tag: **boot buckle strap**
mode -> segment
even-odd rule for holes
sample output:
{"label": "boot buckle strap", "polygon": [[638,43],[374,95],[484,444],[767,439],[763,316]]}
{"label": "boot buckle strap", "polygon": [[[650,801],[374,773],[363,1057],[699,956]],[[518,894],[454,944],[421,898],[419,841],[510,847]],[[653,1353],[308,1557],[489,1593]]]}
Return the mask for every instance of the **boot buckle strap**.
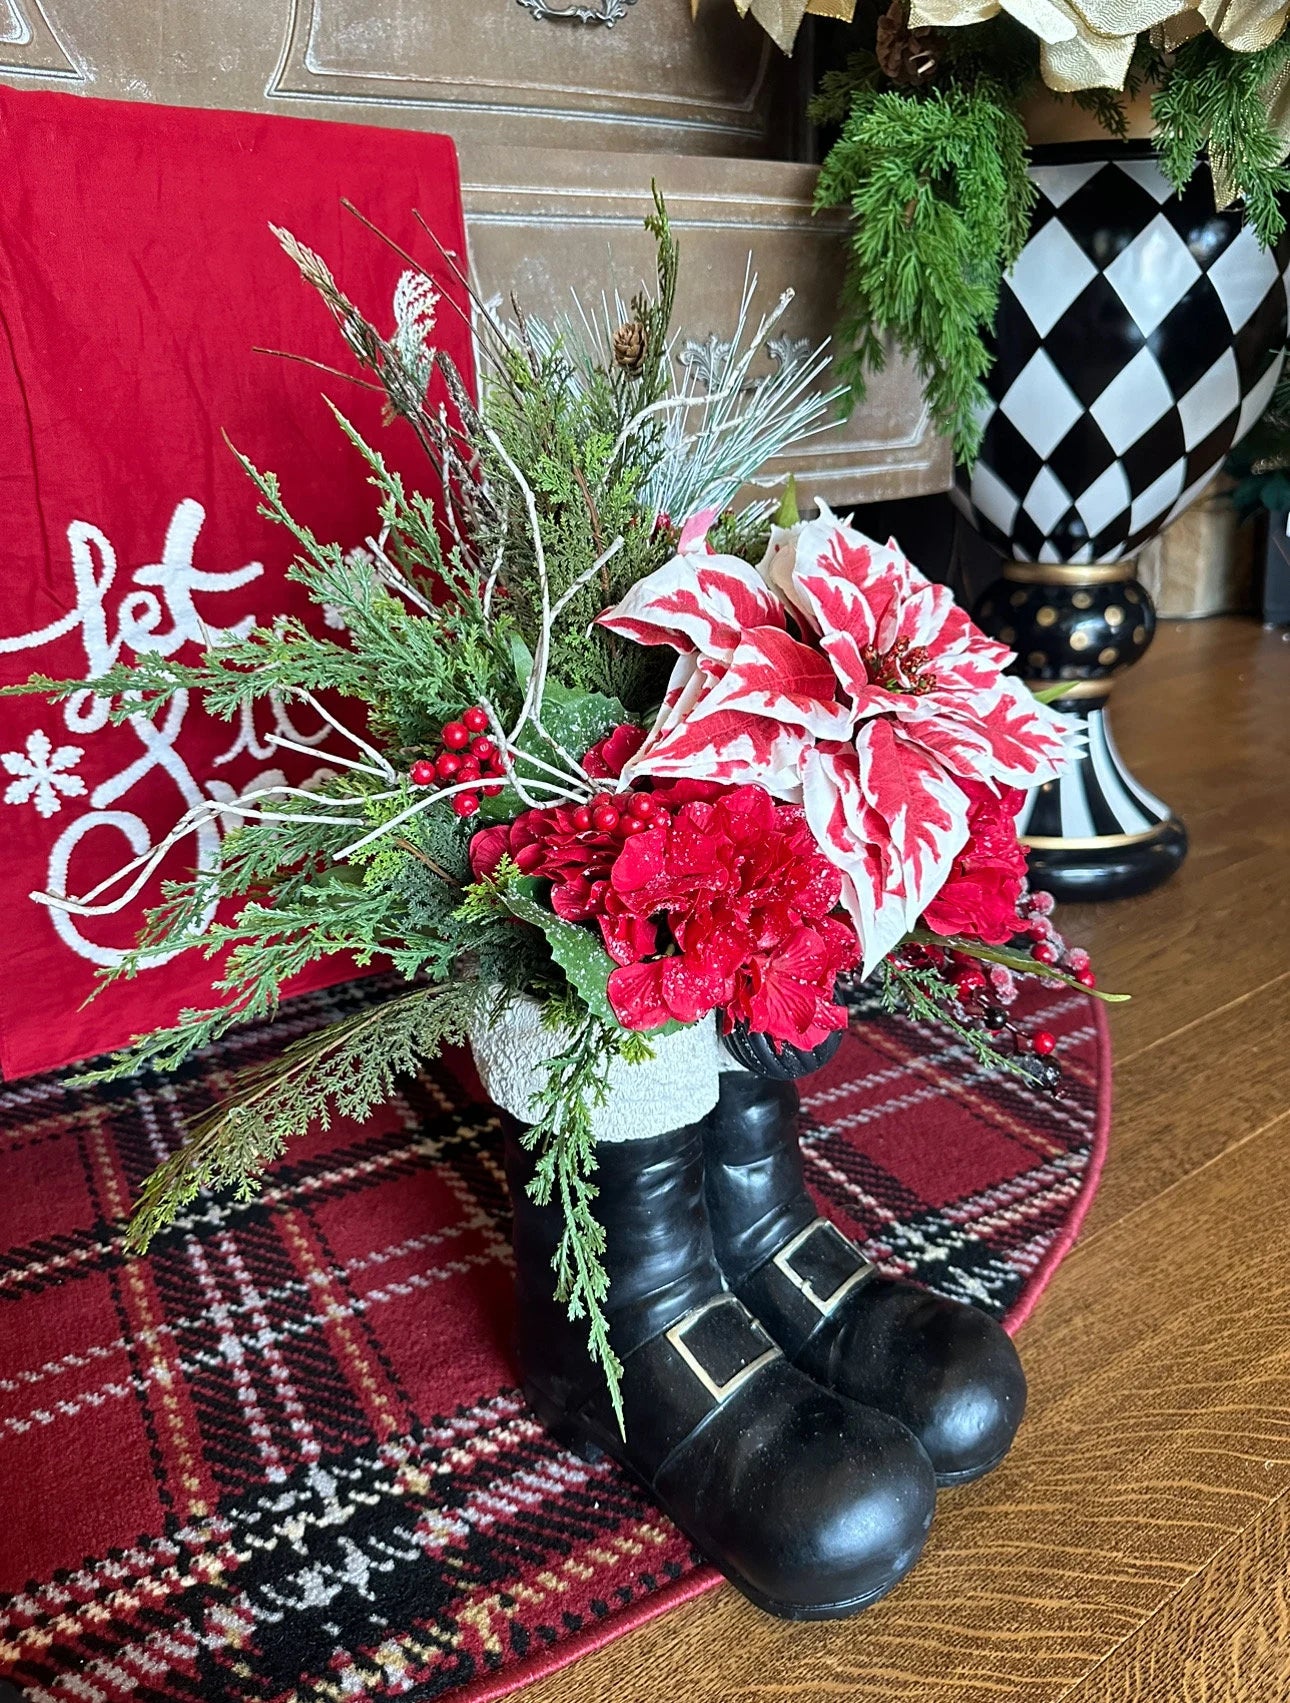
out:
{"label": "boot buckle strap", "polygon": [[[760,1369],[781,1355],[781,1351],[733,1293],[715,1297],[690,1312],[663,1334],[693,1375],[718,1405],[726,1401]],[[701,1345],[691,1346],[686,1337],[701,1326],[715,1322],[715,1309],[737,1309],[724,1334],[719,1325],[715,1337]],[[720,1373],[732,1359],[746,1352],[749,1358],[722,1377]]]}
{"label": "boot buckle strap", "polygon": [[[823,1317],[830,1316],[847,1294],[866,1280],[876,1269],[830,1221],[818,1218],[784,1244],[772,1257],[772,1263]],[[831,1280],[833,1286],[823,1291],[815,1285]],[[839,1271],[848,1265],[853,1269]]]}

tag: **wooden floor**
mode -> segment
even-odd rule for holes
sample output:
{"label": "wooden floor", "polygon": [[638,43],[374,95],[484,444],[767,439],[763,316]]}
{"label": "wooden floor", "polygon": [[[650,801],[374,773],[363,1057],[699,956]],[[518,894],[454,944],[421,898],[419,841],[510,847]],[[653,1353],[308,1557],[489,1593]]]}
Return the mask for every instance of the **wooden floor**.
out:
{"label": "wooden floor", "polygon": [[826,1703],[1279,1703],[1290,1698],[1290,641],[1245,621],[1167,624],[1145,663],[1116,690],[1116,730],[1126,760],[1185,820],[1193,837],[1189,862],[1169,886],[1138,901],[1061,912],[1063,931],[1091,948],[1104,985],[1132,993],[1134,1002],[1113,1012],[1117,1098],[1108,1166],[1084,1232],[1018,1340],[1032,1388],[1028,1417],[1008,1463],[979,1486],[944,1494],[922,1563],[890,1598],[850,1623],[795,1627],[764,1618],[725,1585],[530,1689],[524,1703]]}

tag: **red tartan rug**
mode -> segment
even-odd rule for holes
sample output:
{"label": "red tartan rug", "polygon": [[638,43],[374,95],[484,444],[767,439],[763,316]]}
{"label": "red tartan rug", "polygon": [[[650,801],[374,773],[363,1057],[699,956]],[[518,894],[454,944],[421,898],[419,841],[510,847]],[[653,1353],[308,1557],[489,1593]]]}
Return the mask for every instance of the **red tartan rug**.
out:
{"label": "red tartan rug", "polygon": [[[0,1591],[0,1671],[33,1703],[335,1703],[367,1697],[483,1703],[529,1681],[718,1582],[681,1537],[611,1465],[589,1466],[558,1448],[529,1415],[515,1388],[508,1343],[510,1267],[497,1126],[466,1068],[428,1072],[367,1124],[317,1133],[277,1166],[255,1202],[201,1201],[145,1260],[123,1260],[120,1237],[131,1192],[237,1066],[373,997],[370,982],[295,1000],[273,1026],[232,1038],[177,1077],[80,1090],[64,1072],[0,1088]],[[1031,1012],[1060,1037],[1066,1095],[1057,1102],[982,1072],[947,1038],[894,1019],[865,1018],[829,1067],[803,1085],[808,1174],[824,1208],[890,1272],[910,1275],[1019,1324],[1072,1240],[1094,1188],[1108,1129],[1110,1063],[1105,1027],[1092,1001],[1060,991],[1031,998]]]}

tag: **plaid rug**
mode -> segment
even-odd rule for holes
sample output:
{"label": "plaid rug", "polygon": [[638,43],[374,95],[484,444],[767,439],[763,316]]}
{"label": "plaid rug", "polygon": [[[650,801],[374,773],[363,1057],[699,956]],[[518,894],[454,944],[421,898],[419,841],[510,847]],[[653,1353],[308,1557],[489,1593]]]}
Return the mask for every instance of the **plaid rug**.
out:
{"label": "plaid rug", "polygon": [[[144,1261],[123,1259],[120,1236],[131,1196],[191,1115],[226,1088],[231,1070],[373,997],[370,982],[293,1001],[273,1027],[232,1038],[180,1075],[84,1091],[57,1074],[0,1089],[0,1507],[0,1670],[34,1703],[343,1703],[350,1698],[493,1699],[717,1582],[679,1533],[608,1463],[590,1467],[557,1447],[525,1410],[509,1355],[509,1231],[496,1123],[464,1061],[428,1072],[367,1124],[315,1133],[278,1165],[255,1201],[202,1200]],[[866,1019],[803,1092],[808,1176],[825,1209],[882,1265],[1019,1322],[1071,1240],[1094,1185],[1108,1122],[1109,1058],[1104,1027],[1088,999],[1059,992],[1032,1002],[1032,1013],[1060,1037],[1066,1094],[1056,1102],[979,1071],[949,1039],[893,1019]]]}

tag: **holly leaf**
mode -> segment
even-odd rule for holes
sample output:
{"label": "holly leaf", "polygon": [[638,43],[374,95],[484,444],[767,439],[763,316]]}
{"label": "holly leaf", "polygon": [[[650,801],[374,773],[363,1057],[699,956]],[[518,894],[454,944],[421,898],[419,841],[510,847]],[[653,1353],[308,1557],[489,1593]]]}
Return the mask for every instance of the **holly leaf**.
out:
{"label": "holly leaf", "polygon": [[517,918],[541,930],[548,942],[554,960],[564,971],[571,985],[595,1016],[613,1029],[620,1025],[606,994],[608,979],[615,966],[595,933],[587,927],[558,918],[537,899],[539,884],[535,878],[514,876],[494,888],[501,903]]}
{"label": "holly leaf", "polygon": [[[618,726],[630,719],[622,704],[616,699],[597,693],[575,691],[554,682],[548,682],[543,693],[541,717],[544,728],[575,760],[580,761],[588,749]],[[549,760],[550,750],[540,735],[534,733],[533,753]],[[527,749],[527,728],[521,736],[520,746]]]}

